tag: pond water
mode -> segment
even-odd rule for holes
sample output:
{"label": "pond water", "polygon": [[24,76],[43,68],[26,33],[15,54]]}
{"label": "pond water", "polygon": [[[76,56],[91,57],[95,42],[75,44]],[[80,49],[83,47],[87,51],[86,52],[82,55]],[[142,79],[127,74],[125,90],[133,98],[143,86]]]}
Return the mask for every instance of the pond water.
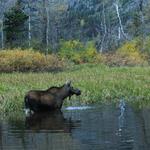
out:
{"label": "pond water", "polygon": [[28,117],[18,117],[18,116],[5,119],[1,119],[0,126],[0,149],[3,150],[53,150],[150,150],[150,109],[136,110],[122,102],[118,105],[105,105],[97,107],[92,106],[90,107],[73,107],[63,108],[62,112],[33,114],[32,116]]}

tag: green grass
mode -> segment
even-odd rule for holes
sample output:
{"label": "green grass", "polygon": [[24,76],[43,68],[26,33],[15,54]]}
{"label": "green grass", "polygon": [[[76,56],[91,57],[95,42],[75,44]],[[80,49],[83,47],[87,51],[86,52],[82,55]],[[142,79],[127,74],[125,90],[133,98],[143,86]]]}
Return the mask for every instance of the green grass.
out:
{"label": "green grass", "polygon": [[65,105],[75,105],[102,103],[106,103],[117,102],[121,99],[124,99],[129,102],[135,104],[139,107],[146,106],[150,104],[150,67],[116,67],[110,68],[106,66],[102,65],[93,65],[87,64],[85,65],[81,65],[75,66],[70,69],[57,73],[14,73],[10,74],[2,73],[0,75],[0,112],[3,113],[19,111],[22,111],[23,108],[24,96],[26,92],[32,89],[45,89],[51,86],[59,86],[63,84],[66,80],[72,80],[74,86],[82,90],[82,95],[78,98],[73,96],[72,99],[65,102]]}

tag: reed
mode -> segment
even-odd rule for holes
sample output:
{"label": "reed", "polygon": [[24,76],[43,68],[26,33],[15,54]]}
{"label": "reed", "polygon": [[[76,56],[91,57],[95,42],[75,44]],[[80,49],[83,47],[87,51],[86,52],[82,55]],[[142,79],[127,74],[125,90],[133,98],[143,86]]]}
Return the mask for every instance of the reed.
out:
{"label": "reed", "polygon": [[70,100],[65,100],[65,105],[78,105],[93,104],[106,103],[117,102],[121,100],[119,99],[124,99],[130,103],[138,105],[138,107],[146,106],[150,104],[150,67],[110,67],[103,65],[99,65],[86,64],[74,66],[69,69],[62,72],[54,73],[10,73],[0,73],[0,112],[4,113],[17,111],[18,112],[23,110],[24,104],[24,96],[26,92],[32,89],[45,89],[55,85],[55,86],[59,86],[63,84],[67,80],[72,80],[74,86],[81,89],[82,93],[80,98],[74,97]]}

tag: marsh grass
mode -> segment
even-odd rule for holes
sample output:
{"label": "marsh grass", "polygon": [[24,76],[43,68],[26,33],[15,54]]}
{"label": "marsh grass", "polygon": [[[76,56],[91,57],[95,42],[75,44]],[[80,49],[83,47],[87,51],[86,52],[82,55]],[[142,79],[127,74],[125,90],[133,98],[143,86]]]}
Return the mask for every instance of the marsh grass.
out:
{"label": "marsh grass", "polygon": [[24,96],[26,92],[32,89],[45,89],[51,86],[59,86],[63,84],[68,80],[72,80],[73,86],[81,89],[82,93],[81,97],[74,97],[70,100],[65,100],[65,105],[72,105],[76,104],[80,105],[104,103],[119,102],[121,98],[125,99],[127,101],[132,104],[136,104],[139,108],[146,104],[146,106],[150,105],[150,67],[113,67],[111,68],[107,66],[103,65],[95,65],[87,64],[83,65],[78,65],[71,68],[65,71],[57,73],[14,73],[10,74],[4,73],[0,74],[0,113],[6,113],[23,111],[24,105]]}

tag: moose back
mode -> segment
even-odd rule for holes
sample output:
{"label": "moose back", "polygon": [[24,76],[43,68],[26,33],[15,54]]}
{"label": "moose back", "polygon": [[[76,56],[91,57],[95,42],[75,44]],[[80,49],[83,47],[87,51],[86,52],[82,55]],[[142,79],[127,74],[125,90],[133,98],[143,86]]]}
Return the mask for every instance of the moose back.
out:
{"label": "moose back", "polygon": [[35,111],[33,112],[41,111],[54,110],[61,109],[61,108],[63,104],[64,99],[68,97],[70,98],[74,94],[78,96],[79,94],[80,96],[81,92],[79,89],[71,87],[71,82],[69,82],[60,87],[52,87],[46,90],[32,90],[28,92],[25,96],[25,100],[24,98],[25,104],[25,108],[26,110]]}

